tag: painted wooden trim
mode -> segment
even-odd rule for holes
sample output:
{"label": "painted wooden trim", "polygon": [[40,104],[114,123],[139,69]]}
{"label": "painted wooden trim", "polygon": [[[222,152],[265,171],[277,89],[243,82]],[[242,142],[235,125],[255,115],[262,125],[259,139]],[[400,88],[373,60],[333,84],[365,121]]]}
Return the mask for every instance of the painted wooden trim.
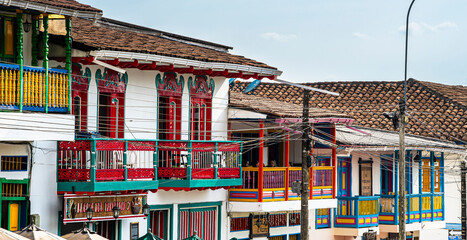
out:
{"label": "painted wooden trim", "polygon": [[263,168],[264,148],[264,121],[260,119],[259,126],[259,150],[258,169],[258,201],[261,202],[263,201]]}

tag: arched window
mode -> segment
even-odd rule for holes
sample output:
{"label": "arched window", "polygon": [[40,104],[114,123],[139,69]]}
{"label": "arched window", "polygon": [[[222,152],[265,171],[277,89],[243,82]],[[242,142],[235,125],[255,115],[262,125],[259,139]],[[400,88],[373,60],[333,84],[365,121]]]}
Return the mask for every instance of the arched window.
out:
{"label": "arched window", "polygon": [[207,78],[204,76],[197,76],[194,81],[190,81],[190,104],[191,108],[190,113],[190,129],[191,133],[190,138],[192,140],[211,140],[212,112],[212,97],[214,89],[214,80],[207,81]]}
{"label": "arched window", "polygon": [[124,138],[124,117],[125,94],[128,77],[126,73],[123,75],[115,71],[109,69],[105,69],[102,75],[100,68],[96,72],[96,78],[98,86],[99,95],[98,102],[98,130],[101,135],[113,138]]}
{"label": "arched window", "polygon": [[162,140],[181,140],[181,101],[183,89],[183,78],[181,75],[178,80],[176,73],[164,73],[162,77],[159,73],[156,77],[156,83],[158,91],[158,138]]}
{"label": "arched window", "polygon": [[75,132],[79,132],[83,131],[82,126],[82,116],[83,118],[81,111],[81,97],[79,96],[75,96],[73,99],[73,114],[75,117]]}
{"label": "arched window", "polygon": [[87,110],[88,94],[89,82],[91,78],[91,73],[88,67],[83,73],[82,69],[81,64],[73,63],[72,68],[72,97],[73,101],[72,112],[75,117],[75,132],[87,132]]}

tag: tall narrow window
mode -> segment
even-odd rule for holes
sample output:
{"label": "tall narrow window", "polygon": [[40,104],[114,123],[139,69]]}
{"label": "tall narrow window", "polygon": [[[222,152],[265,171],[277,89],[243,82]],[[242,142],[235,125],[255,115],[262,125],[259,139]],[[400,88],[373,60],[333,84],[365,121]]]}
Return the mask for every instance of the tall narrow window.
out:
{"label": "tall narrow window", "polygon": [[81,104],[81,97],[79,96],[75,96],[73,100],[73,114],[75,117],[75,132],[81,132],[82,130],[82,123]]}
{"label": "tall narrow window", "polygon": [[73,62],[72,69],[72,97],[73,101],[72,112],[75,117],[75,132],[87,132],[87,107],[89,82],[91,78],[91,73],[88,67],[83,73],[81,65]]}
{"label": "tall narrow window", "polygon": [[0,17],[0,32],[2,41],[0,43],[1,60],[4,61],[10,62],[14,62],[15,60],[15,23],[13,18],[4,17]]}
{"label": "tall narrow window", "polygon": [[158,135],[159,139],[166,140],[181,140],[181,101],[183,89],[183,79],[182,75],[178,81],[176,73],[165,73],[163,77],[159,74],[156,77],[156,83],[158,91]]}
{"label": "tall narrow window", "polygon": [[101,135],[112,138],[124,138],[124,117],[125,93],[128,76],[109,69],[105,69],[102,75],[99,68],[96,72],[96,79],[98,83],[99,96],[98,109],[98,130]]}
{"label": "tall narrow window", "polygon": [[211,140],[212,115],[212,99],[214,88],[214,81],[211,79],[209,82],[205,76],[197,76],[194,81],[190,81],[190,104],[191,108],[190,117],[190,139],[195,140]]}
{"label": "tall narrow window", "polygon": [[358,162],[359,162],[360,191],[360,195],[363,196],[371,196],[373,195],[372,188],[373,187],[372,182],[372,166],[373,162],[371,158],[368,160],[363,160],[360,158]]}

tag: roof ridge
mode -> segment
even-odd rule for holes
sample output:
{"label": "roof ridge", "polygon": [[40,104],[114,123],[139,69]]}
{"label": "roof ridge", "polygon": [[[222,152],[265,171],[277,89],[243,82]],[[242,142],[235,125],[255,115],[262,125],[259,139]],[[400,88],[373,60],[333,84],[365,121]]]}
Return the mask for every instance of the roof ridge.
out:
{"label": "roof ridge", "polygon": [[[428,86],[422,83],[424,82],[416,79],[410,78],[408,81],[418,85],[419,86],[435,95],[435,96],[439,97],[444,100],[450,103],[452,103],[456,105],[465,110],[467,110],[467,106],[464,105],[440,92],[439,91]],[[449,85],[438,83],[435,84],[439,84],[448,86]]]}

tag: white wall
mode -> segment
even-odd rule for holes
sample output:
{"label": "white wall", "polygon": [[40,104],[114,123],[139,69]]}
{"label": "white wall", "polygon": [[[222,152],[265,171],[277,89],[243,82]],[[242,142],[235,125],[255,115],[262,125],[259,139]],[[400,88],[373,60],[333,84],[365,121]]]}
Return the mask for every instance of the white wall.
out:
{"label": "white wall", "polygon": [[30,153],[28,148],[29,148],[27,144],[22,144],[20,145],[16,144],[12,144],[0,143],[0,157],[3,156],[17,156],[21,155],[24,156],[28,156],[28,167],[27,171],[1,171],[1,168],[0,171],[0,178],[13,179],[17,180],[28,179],[28,172],[30,168]]}
{"label": "white wall", "polygon": [[62,208],[62,198],[57,197],[57,187],[56,178],[57,174],[56,170],[57,148],[57,141],[40,141],[34,142],[33,155],[33,162],[30,189],[30,200],[31,204],[30,206],[31,214],[39,214],[40,218],[40,226],[50,232],[57,233],[58,227],[58,213]]}

